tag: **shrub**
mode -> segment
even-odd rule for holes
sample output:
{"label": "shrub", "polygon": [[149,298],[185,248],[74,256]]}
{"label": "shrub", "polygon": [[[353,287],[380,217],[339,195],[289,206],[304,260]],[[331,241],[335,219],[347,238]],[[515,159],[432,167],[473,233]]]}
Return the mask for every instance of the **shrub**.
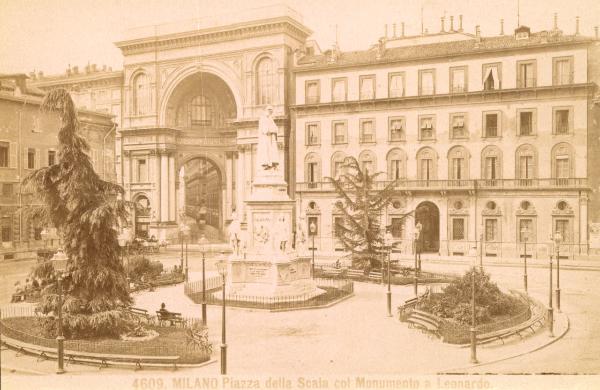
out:
{"label": "shrub", "polygon": [[154,279],[162,273],[163,269],[163,265],[160,261],[156,261],[150,260],[146,257],[142,256],[133,256],[129,261],[128,270],[128,274],[131,279],[135,281],[139,281],[143,276],[146,281]]}

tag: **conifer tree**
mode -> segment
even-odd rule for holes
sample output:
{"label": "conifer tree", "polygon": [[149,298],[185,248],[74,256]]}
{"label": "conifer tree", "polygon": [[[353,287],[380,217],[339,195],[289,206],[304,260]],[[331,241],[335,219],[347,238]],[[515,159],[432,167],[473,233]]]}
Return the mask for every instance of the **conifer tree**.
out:
{"label": "conifer tree", "polygon": [[[40,199],[41,206],[30,211],[33,216],[56,228],[62,241],[63,250],[69,259],[63,285],[65,297],[63,307],[65,336],[78,337],[115,336],[131,326],[129,316],[121,309],[132,302],[128,291],[124,268],[120,260],[116,228],[126,219],[128,203],[118,199],[124,190],[116,184],[102,180],[96,173],[88,155],[89,145],[79,134],[79,123],[75,106],[68,92],[62,88],[49,92],[42,103],[41,110],[58,114],[62,125],[58,133],[58,162],[51,166],[36,170],[24,180],[24,185]],[[54,279],[43,291],[38,310],[45,314],[57,312],[57,287]],[[45,325],[47,331],[54,327],[54,321],[48,320]]]}
{"label": "conifer tree", "polygon": [[336,201],[336,208],[343,216],[343,222],[335,225],[335,235],[343,245],[345,250],[351,252],[353,266],[359,268],[378,268],[381,264],[381,257],[384,253],[383,243],[383,232],[380,225],[381,216],[384,209],[390,202],[393,195],[394,180],[380,190],[376,189],[375,179],[383,172],[371,173],[367,169],[363,169],[354,157],[347,157],[343,164],[344,173],[338,179],[326,177],[334,186],[340,200]]}

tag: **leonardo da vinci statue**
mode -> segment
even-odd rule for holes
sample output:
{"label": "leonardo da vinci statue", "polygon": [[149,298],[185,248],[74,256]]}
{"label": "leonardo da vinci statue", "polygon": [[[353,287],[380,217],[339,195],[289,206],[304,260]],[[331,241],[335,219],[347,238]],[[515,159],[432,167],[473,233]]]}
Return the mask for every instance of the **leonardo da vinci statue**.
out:
{"label": "leonardo da vinci statue", "polygon": [[272,117],[273,111],[273,107],[268,105],[259,120],[257,154],[257,162],[260,169],[267,170],[277,170],[279,165],[279,155],[277,143],[277,127]]}

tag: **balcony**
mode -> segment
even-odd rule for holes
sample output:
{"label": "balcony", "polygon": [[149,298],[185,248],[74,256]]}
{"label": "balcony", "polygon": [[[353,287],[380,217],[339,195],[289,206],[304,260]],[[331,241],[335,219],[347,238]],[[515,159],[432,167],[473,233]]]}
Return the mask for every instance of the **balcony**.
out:
{"label": "balcony", "polygon": [[[394,189],[400,191],[467,191],[484,190],[488,191],[503,190],[542,190],[565,189],[587,189],[588,185],[587,178],[551,178],[549,179],[491,179],[469,180],[404,180],[402,179],[395,181]],[[319,182],[301,182],[296,184],[296,192],[333,192],[334,188],[333,184],[327,181]],[[378,181],[374,183],[374,190],[381,190],[391,183],[391,181]]]}

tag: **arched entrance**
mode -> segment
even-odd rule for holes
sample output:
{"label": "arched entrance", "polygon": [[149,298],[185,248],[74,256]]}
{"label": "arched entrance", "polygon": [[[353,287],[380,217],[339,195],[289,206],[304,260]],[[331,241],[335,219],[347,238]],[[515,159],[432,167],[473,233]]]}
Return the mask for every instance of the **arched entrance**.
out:
{"label": "arched entrance", "polygon": [[415,224],[421,223],[422,227],[421,233],[419,238],[422,252],[439,252],[440,243],[439,242],[439,210],[437,206],[431,202],[426,201],[419,204],[415,213]]}
{"label": "arched entrance", "polygon": [[149,238],[149,229],[151,217],[151,211],[150,202],[147,196],[143,194],[139,194],[134,198],[135,208],[135,237],[142,238]]}
{"label": "arched entrance", "polygon": [[191,228],[191,238],[194,242],[203,234],[208,238],[218,238],[223,227],[222,202],[222,176],[220,171],[216,164],[208,158],[202,157],[196,157],[186,162],[182,167],[184,171],[183,179],[185,184],[184,195],[185,207],[184,211],[185,215],[185,221]]}

